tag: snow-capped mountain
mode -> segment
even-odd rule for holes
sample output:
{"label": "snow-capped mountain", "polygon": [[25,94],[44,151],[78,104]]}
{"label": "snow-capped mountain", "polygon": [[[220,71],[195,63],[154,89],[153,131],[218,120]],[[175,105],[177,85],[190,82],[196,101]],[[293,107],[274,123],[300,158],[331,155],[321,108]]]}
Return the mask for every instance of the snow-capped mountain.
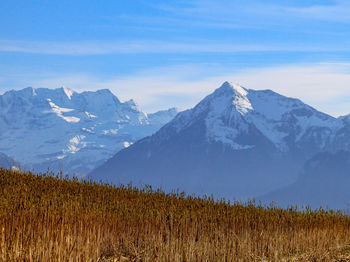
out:
{"label": "snow-capped mountain", "polygon": [[221,87],[198,104],[193,110],[189,110],[181,114],[173,121],[169,125],[178,130],[183,129],[183,123],[196,121],[200,116],[205,115],[206,136],[209,141],[221,142],[236,150],[252,148],[257,146],[254,139],[242,139],[253,132],[253,129],[266,138],[273,145],[275,149],[281,152],[286,152],[305,148],[306,143],[309,151],[316,151],[325,148],[329,143],[332,138],[332,134],[343,126],[342,122],[335,118],[320,112],[298,100],[280,95],[270,90],[264,90],[260,91],[252,90],[248,90],[238,85],[232,85],[226,81]]}
{"label": "snow-capped mountain", "polygon": [[317,154],[306,162],[302,171],[296,182],[293,184],[269,193],[258,199],[265,203],[269,203],[273,202],[277,205],[284,207],[295,206],[311,206],[313,209],[322,207],[350,211],[350,192],[349,188],[350,184],[350,152],[341,150],[334,153],[324,152]]}
{"label": "snow-capped mountain", "polygon": [[167,190],[179,188],[189,193],[204,194],[213,194],[218,197],[236,198],[244,198],[257,196],[295,181],[299,170],[307,159],[319,152],[326,150],[336,150],[340,147],[336,145],[342,131],[346,126],[344,119],[338,119],[320,112],[297,99],[285,97],[270,90],[255,91],[225,82],[222,86],[205,98],[192,109],[180,113],[170,122],[153,135],[143,139],[126,149],[119,152],[111,159],[91,173],[92,177],[118,183],[144,183],[162,187]]}
{"label": "snow-capped mountain", "polygon": [[14,158],[25,166],[32,168],[36,171],[45,171],[49,169],[55,172],[62,168],[64,172],[84,174],[105,161],[121,149],[129,146],[139,139],[155,132],[162,126],[173,118],[177,112],[176,108],[147,115],[138,108],[133,100],[122,102],[108,90],[99,90],[95,92],[86,92],[78,93],[70,89],[62,87],[57,89],[35,88],[30,87],[19,91],[9,91],[0,96],[0,151]]}

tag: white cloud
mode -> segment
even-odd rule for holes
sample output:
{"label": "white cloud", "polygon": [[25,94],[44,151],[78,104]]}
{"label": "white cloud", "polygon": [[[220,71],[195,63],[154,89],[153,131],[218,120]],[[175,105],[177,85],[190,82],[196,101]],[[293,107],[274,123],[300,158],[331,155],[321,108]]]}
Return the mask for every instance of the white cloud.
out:
{"label": "white cloud", "polygon": [[63,75],[55,77],[43,78],[34,82],[36,86],[54,88],[65,85],[78,90],[92,90],[104,88],[109,88],[122,100],[134,99],[148,112],[167,107],[176,106],[184,109],[192,107],[205,96],[217,88],[226,80],[240,84],[250,89],[270,89],[287,96],[298,98],[322,111],[336,116],[350,113],[350,64],[332,63],[295,65],[265,68],[247,69],[235,72],[217,65],[205,64],[200,65],[192,64],[153,69],[118,78],[108,79],[102,79],[84,74],[79,74],[68,76]]}
{"label": "white cloud", "polygon": [[[220,0],[218,1],[202,0],[191,1],[191,5],[186,7],[176,8],[172,6],[159,6],[167,11],[176,13],[179,15],[188,15],[198,17],[205,17],[210,20],[223,21],[223,22],[234,21],[239,24],[240,24],[236,17],[241,17],[242,13],[244,17],[255,16],[255,21],[257,25],[262,22],[275,21],[279,26],[281,21],[272,20],[277,17],[289,18],[288,24],[289,23],[297,22],[290,18],[295,17],[303,18],[307,20],[322,20],[349,23],[350,19],[349,13],[350,11],[350,6],[349,1],[344,0],[330,1],[327,3],[320,3],[304,2],[302,6],[296,2],[289,2],[286,4],[274,1],[265,1],[261,2],[257,1],[240,1]],[[225,22],[221,25],[225,26]]]}
{"label": "white cloud", "polygon": [[292,16],[297,16],[309,19],[321,20],[337,22],[350,23],[350,15],[349,17],[350,9],[350,5],[348,1],[337,1],[331,5],[314,5],[309,7],[289,8],[283,8],[283,13]]}
{"label": "white cloud", "polygon": [[230,44],[217,41],[197,40],[195,41],[174,42],[156,41],[112,41],[100,42],[96,41],[66,42],[15,41],[5,40],[0,40],[0,52],[32,53],[33,54],[60,55],[94,55],[117,54],[158,53],[183,53],[187,54],[202,53],[227,53],[250,52],[298,51],[307,52],[320,52],[343,51],[350,51],[350,47],[346,46],[341,46],[311,45],[300,45],[268,44],[264,45],[260,44]]}

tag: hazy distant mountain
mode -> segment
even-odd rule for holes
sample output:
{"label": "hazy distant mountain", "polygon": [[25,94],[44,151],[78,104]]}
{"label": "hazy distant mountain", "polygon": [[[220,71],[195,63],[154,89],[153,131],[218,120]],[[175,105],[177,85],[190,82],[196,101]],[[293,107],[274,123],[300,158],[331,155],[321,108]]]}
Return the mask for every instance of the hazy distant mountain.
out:
{"label": "hazy distant mountain", "polygon": [[280,95],[270,90],[259,91],[246,89],[240,86],[225,82],[222,86],[204,99],[192,109],[180,113],[170,122],[152,136],[142,139],[126,149],[119,152],[112,158],[91,173],[94,178],[103,179],[117,183],[127,183],[131,181],[137,184],[143,183],[161,186],[165,189],[174,189],[178,188],[189,193],[202,193],[213,194],[218,197],[236,198],[244,198],[257,196],[295,181],[299,170],[307,159],[319,152],[326,150],[335,150],[339,147],[344,147],[342,139],[348,128],[343,118],[338,119],[320,112],[298,100]]}
{"label": "hazy distant mountain", "polygon": [[4,154],[0,152],[0,168],[4,168],[8,169],[15,165],[14,161],[11,158]]}
{"label": "hazy distant mountain", "polygon": [[153,133],[170,120],[178,113],[176,109],[167,110],[148,115],[142,112],[132,100],[125,102],[120,102],[117,97],[108,90],[99,90],[95,92],[86,92],[78,93],[66,88],[53,89],[39,88],[27,88],[19,91],[9,91],[0,96],[0,150],[25,165],[35,169],[35,171],[46,171],[49,166],[52,171],[57,171],[61,168],[66,172],[72,173],[76,172],[84,174],[105,161],[121,149],[127,147],[139,139]]}
{"label": "hazy distant mountain", "polygon": [[270,193],[260,198],[265,203],[275,202],[275,204],[285,207],[293,205],[303,206],[309,205],[314,208],[318,208],[322,206],[324,208],[329,207],[333,208],[350,210],[350,152],[346,151],[339,151],[335,153],[324,152],[318,154],[306,162],[306,163],[298,179],[294,184]]}

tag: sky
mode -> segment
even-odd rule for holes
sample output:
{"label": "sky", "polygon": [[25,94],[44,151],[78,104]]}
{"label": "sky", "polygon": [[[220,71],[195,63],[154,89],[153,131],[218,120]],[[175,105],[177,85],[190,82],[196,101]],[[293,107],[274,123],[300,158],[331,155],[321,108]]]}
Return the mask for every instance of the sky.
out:
{"label": "sky", "polygon": [[166,0],[160,1],[152,0],[114,1],[22,0],[12,1],[0,0],[0,94],[11,89],[21,89],[29,86],[53,88],[65,86],[77,91],[107,88],[122,100],[134,99],[143,111],[150,112],[175,106],[181,109],[191,108],[203,98],[226,81],[237,83],[249,89],[271,89],[284,95],[299,98],[319,110],[335,116],[350,114],[350,1],[340,0],[291,0],[248,0],[208,0],[198,1]]}

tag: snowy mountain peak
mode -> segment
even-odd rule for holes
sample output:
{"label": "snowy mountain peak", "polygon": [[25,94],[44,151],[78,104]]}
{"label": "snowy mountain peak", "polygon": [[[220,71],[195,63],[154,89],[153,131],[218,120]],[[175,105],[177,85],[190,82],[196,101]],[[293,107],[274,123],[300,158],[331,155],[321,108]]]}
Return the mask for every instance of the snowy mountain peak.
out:
{"label": "snowy mountain peak", "polygon": [[[232,147],[234,149],[244,149],[254,147],[251,143],[255,138],[249,136],[262,136],[279,150],[283,152],[291,150],[296,144],[303,143],[308,143],[318,149],[326,147],[335,131],[342,127],[342,121],[320,112],[297,99],[286,97],[270,90],[252,90],[226,82],[209,95],[191,110],[181,112],[172,122],[172,124],[178,132],[201,119],[206,125],[207,140],[212,141],[221,142]],[[246,142],[242,142],[244,137]]]}
{"label": "snowy mountain peak", "polygon": [[62,163],[65,170],[73,172],[79,171],[84,173],[102,162],[119,150],[141,138],[152,134],[174,117],[176,113],[172,112],[164,112],[156,113],[150,117],[139,109],[133,100],[122,103],[110,90],[106,89],[95,91],[87,91],[79,93],[65,87],[54,89],[28,87],[21,90],[13,90],[0,95],[0,151],[24,163],[35,167],[37,171],[47,170],[48,166],[54,171],[59,170],[58,164]]}
{"label": "snowy mountain peak", "polygon": [[71,89],[64,86],[62,87],[61,88],[61,89],[67,97],[70,101],[71,99],[71,98],[75,92]]}
{"label": "snowy mountain peak", "polygon": [[[340,149],[350,151],[350,125],[346,125],[343,118],[338,119],[318,111],[299,100],[281,95],[270,90],[251,90],[226,82],[198,103],[194,108],[178,113],[175,118],[156,133],[139,141],[119,153],[91,173],[93,177],[117,183],[131,183],[148,184],[168,190],[179,188],[189,193],[203,194],[215,194],[219,197],[253,198],[296,181],[298,172],[307,159],[321,152],[328,151],[335,152]],[[321,164],[328,158],[321,158],[309,163],[311,167],[320,165],[310,186],[304,187],[308,197],[324,198],[328,186],[333,184],[334,172],[338,167],[344,175],[349,169],[350,153],[341,161],[347,165],[340,165],[338,155],[334,156],[335,162],[331,169],[326,172],[330,179],[326,179],[324,183],[325,190],[318,190],[320,184],[312,182],[319,180],[319,174],[326,168]],[[350,177],[347,173],[346,179],[335,184],[335,190],[341,189],[340,200],[350,199],[348,186],[350,182]],[[298,196],[300,191],[295,190],[293,196]],[[153,114],[148,114],[149,120]],[[270,200],[277,201],[276,197]]]}
{"label": "snowy mountain peak", "polygon": [[221,94],[231,95],[235,95],[246,96],[247,94],[247,90],[243,87],[238,84],[233,84],[227,81],[226,81],[217,89],[216,89],[215,93],[218,94],[223,95]]}
{"label": "snowy mountain peak", "polygon": [[221,113],[227,114],[227,111],[232,111],[233,108],[241,114],[245,114],[249,111],[254,109],[253,108],[247,96],[249,91],[237,84],[232,84],[226,81],[219,88],[214,91],[214,93],[208,96],[209,103],[211,108],[210,110],[212,114],[223,114]]}

